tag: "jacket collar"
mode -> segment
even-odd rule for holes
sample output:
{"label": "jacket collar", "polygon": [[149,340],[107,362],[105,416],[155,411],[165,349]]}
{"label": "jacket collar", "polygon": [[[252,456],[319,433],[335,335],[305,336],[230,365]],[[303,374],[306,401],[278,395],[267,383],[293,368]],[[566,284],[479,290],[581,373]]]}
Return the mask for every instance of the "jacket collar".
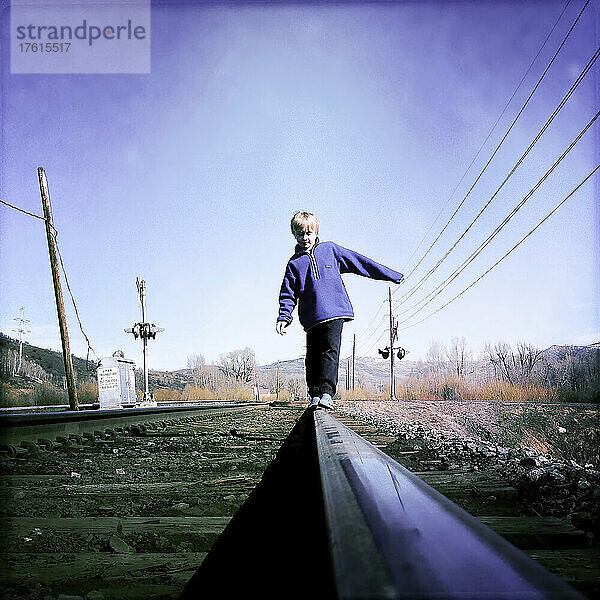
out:
{"label": "jacket collar", "polygon": [[294,256],[300,255],[303,254],[307,254],[315,249],[317,245],[318,245],[320,241],[318,237],[317,237],[315,241],[315,243],[311,249],[311,250],[307,251],[302,249],[298,243],[295,247],[295,252]]}

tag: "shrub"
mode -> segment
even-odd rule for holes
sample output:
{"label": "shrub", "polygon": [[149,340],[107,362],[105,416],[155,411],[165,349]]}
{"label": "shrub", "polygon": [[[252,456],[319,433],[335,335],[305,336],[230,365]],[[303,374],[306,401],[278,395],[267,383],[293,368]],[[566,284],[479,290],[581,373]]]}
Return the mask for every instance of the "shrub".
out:
{"label": "shrub", "polygon": [[338,392],[340,397],[344,400],[359,400],[374,399],[374,393],[366,390],[360,387],[356,387],[353,389],[347,390],[343,390]]}
{"label": "shrub", "polygon": [[254,399],[252,388],[239,386],[222,386],[217,389],[215,395],[216,399],[230,401],[230,400],[245,401],[253,401]]}
{"label": "shrub", "polygon": [[[291,400],[291,394],[289,390],[285,389],[280,389],[278,395],[278,400],[286,402]],[[277,398],[276,394],[272,393],[271,394],[271,399],[277,399]]]}
{"label": "shrub", "polygon": [[215,394],[211,390],[207,388],[189,385],[184,389],[183,396],[180,395],[180,398],[184,400],[194,401],[198,401],[215,400]]}
{"label": "shrub", "polygon": [[36,406],[57,405],[68,404],[68,401],[66,391],[58,388],[50,383],[46,382],[43,382],[35,385],[31,394],[31,404]]}
{"label": "shrub", "polygon": [[162,388],[154,390],[153,395],[155,402],[176,402],[181,400],[182,396],[181,392],[178,390]]}
{"label": "shrub", "polygon": [[23,394],[14,389],[10,386],[4,382],[0,382],[0,407],[5,408],[17,406],[21,405],[20,403],[20,399]]}
{"label": "shrub", "polygon": [[78,400],[79,404],[92,404],[98,402],[98,386],[96,382],[90,381],[89,380],[81,383],[77,386],[77,392]]}

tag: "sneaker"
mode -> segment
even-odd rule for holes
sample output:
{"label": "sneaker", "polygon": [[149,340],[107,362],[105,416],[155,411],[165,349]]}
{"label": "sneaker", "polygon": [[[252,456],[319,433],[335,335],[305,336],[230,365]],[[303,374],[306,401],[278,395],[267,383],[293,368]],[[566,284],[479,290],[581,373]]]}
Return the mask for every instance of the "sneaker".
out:
{"label": "sneaker", "polygon": [[334,405],[332,397],[330,394],[324,393],[319,401],[319,405],[322,406],[327,409],[333,409]]}
{"label": "sneaker", "polygon": [[315,409],[318,407],[320,400],[320,398],[318,397],[313,397],[309,405],[309,408],[314,409]]}

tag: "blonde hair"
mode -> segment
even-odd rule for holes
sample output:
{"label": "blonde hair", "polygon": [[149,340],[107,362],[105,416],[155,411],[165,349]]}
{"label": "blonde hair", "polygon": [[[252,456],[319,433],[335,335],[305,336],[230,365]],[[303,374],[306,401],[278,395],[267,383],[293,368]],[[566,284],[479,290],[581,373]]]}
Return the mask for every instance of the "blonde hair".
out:
{"label": "blonde hair", "polygon": [[312,213],[305,211],[300,211],[295,213],[291,221],[291,230],[294,235],[298,232],[301,232],[305,226],[310,226],[317,234],[319,231],[319,219]]}

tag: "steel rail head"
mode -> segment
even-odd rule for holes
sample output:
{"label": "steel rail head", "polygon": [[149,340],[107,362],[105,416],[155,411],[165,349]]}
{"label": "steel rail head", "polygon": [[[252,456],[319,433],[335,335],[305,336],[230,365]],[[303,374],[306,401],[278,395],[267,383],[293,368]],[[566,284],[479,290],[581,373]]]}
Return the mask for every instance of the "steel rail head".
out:
{"label": "steel rail head", "polygon": [[558,599],[584,600],[581,595],[473,517],[323,410],[314,412],[317,449],[333,569],[339,598],[360,598],[513,599],[525,600]]}

